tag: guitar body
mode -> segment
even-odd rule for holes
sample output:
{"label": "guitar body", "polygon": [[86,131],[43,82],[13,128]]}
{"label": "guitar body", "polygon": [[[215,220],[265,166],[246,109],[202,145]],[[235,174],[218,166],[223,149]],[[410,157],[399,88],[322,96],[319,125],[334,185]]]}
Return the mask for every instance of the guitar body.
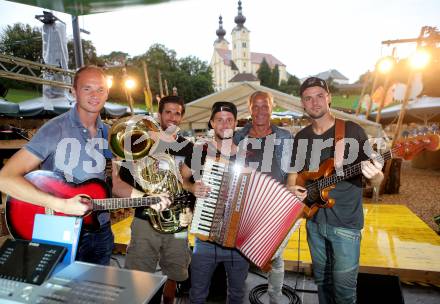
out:
{"label": "guitar body", "polygon": [[[342,177],[335,175],[334,158],[329,158],[320,165],[317,172],[312,172],[304,171],[298,174],[296,184],[307,188],[307,197],[304,201],[304,216],[309,219],[317,212],[319,208],[331,208],[335,204],[335,200],[329,197],[329,192],[334,189],[337,181],[343,180],[356,175],[362,174],[361,169],[361,162],[344,169]],[[380,155],[383,162],[394,157],[400,157],[406,160],[412,159],[417,154],[424,150],[432,151],[436,151],[440,149],[440,138],[439,134],[433,133],[427,133],[425,129],[424,135],[418,135],[414,137],[408,137],[397,140],[390,151]]]}
{"label": "guitar body", "polygon": [[[40,190],[60,198],[70,198],[79,194],[84,194],[94,199],[108,198],[109,194],[109,190],[107,186],[102,180],[96,179],[92,179],[80,184],[66,182],[63,176],[57,174],[49,171],[37,170],[27,174],[25,178]],[[35,214],[53,214],[44,207],[28,203],[8,196],[6,203],[6,223],[9,231],[14,238],[31,240],[34,223]],[[91,229],[95,229],[100,226],[96,218],[96,213],[93,212],[83,218],[83,227]],[[59,212],[54,212],[55,215],[67,215]]]}
{"label": "guitar body", "polygon": [[335,185],[331,185],[320,190],[319,187],[315,187],[312,185],[317,185],[318,182],[325,177],[331,176],[334,172],[334,162],[333,158],[329,158],[322,163],[319,168],[317,172],[304,171],[298,174],[296,181],[297,185],[309,188],[308,192],[307,197],[303,202],[305,206],[303,211],[306,218],[310,218],[317,212],[319,208],[331,208],[335,204],[335,200],[329,197],[329,192],[336,187]]}

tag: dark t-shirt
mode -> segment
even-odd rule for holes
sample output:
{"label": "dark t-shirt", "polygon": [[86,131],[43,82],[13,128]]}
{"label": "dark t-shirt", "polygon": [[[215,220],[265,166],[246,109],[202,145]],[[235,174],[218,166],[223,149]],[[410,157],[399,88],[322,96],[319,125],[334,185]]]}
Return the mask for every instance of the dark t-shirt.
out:
{"label": "dark t-shirt", "polygon": [[[362,175],[358,175],[349,179],[338,182],[335,188],[330,193],[330,197],[335,198],[335,205],[331,208],[320,208],[312,220],[318,223],[325,223],[337,227],[341,227],[355,229],[362,229],[364,224],[362,204]],[[335,128],[334,126],[321,135],[314,134],[311,124],[296,134],[293,147],[292,156],[292,161],[293,171],[298,172],[303,171],[316,171],[321,163],[329,158],[334,158],[334,142]],[[371,155],[371,146],[369,145],[367,136],[362,128],[357,124],[350,121],[345,121],[345,132],[344,169],[369,158],[368,155]]]}
{"label": "dark t-shirt", "polygon": [[230,163],[235,162],[236,158],[236,155],[227,156],[222,154],[212,145],[205,143],[203,144],[198,144],[194,145],[193,149],[193,153],[185,156],[184,162],[191,170],[193,175],[192,176],[192,180],[200,180],[202,176],[203,172],[203,167],[205,163],[207,156],[213,158],[220,157],[227,161]]}

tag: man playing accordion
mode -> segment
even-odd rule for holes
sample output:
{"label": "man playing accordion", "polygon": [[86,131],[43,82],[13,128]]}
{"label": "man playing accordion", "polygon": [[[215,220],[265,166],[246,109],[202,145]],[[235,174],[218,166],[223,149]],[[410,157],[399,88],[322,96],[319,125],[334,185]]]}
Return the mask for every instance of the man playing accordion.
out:
{"label": "man playing accordion", "polygon": [[[223,263],[227,274],[228,282],[228,303],[242,303],[245,295],[245,281],[248,273],[249,263],[238,250],[224,247],[223,246],[196,238],[192,257],[191,268],[191,278],[190,303],[205,303],[208,295],[212,276],[214,271],[219,263]],[[222,158],[230,162],[235,160],[235,155],[237,151],[237,146],[233,144],[232,139],[233,133],[236,126],[237,116],[237,111],[236,107],[233,103],[220,101],[215,103],[212,108],[210,123],[214,131],[214,136],[213,140],[201,144],[195,145],[193,155],[188,155],[182,168],[182,175],[184,188],[192,193],[198,198],[207,197],[211,189],[200,180],[203,172],[203,167],[207,157]]]}

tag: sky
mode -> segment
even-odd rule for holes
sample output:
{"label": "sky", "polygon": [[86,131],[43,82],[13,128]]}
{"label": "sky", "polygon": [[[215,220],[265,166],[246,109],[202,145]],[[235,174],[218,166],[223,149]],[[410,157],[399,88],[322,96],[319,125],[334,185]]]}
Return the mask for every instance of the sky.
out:
{"label": "sky", "polygon": [[[440,0],[312,0],[242,0],[243,14],[246,18],[245,27],[250,30],[250,48],[252,52],[270,53],[286,65],[289,73],[301,78],[332,69],[337,69],[354,83],[363,72],[374,69],[375,63],[383,56],[391,55],[393,46],[383,46],[380,41],[386,40],[418,37],[422,26],[434,26],[440,29]],[[237,0],[181,0],[152,5],[123,8],[113,12],[81,16],[79,20],[80,26],[90,32],[90,35],[82,34],[83,39],[92,40],[99,56],[115,51],[121,51],[133,56],[145,53],[152,44],[158,43],[175,50],[179,58],[192,55],[210,63],[220,14],[223,16],[223,26],[227,33],[225,37],[231,43],[231,30],[235,27],[234,18],[237,14]],[[42,23],[33,18],[37,14],[42,14],[42,9],[8,1],[0,0],[0,32],[6,25],[19,22],[41,27]],[[415,44],[398,44],[396,50],[396,55],[400,58],[406,57],[415,50]],[[72,37],[71,19],[69,15],[57,12],[52,12],[60,19],[66,22],[68,36]]]}

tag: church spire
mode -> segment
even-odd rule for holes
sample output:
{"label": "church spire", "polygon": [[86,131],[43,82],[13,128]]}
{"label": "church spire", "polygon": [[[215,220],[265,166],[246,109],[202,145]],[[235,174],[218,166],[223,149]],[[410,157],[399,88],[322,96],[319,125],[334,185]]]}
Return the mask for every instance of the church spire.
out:
{"label": "church spire", "polygon": [[238,1],[238,14],[235,18],[234,20],[237,25],[238,28],[244,27],[243,26],[246,20],[246,18],[242,13],[242,5],[241,7],[242,2],[240,1]]}
{"label": "church spire", "polygon": [[223,24],[222,17],[220,14],[219,19],[219,27],[216,31],[216,33],[218,37],[218,41],[223,40],[225,35],[226,35],[226,31],[223,28]]}

